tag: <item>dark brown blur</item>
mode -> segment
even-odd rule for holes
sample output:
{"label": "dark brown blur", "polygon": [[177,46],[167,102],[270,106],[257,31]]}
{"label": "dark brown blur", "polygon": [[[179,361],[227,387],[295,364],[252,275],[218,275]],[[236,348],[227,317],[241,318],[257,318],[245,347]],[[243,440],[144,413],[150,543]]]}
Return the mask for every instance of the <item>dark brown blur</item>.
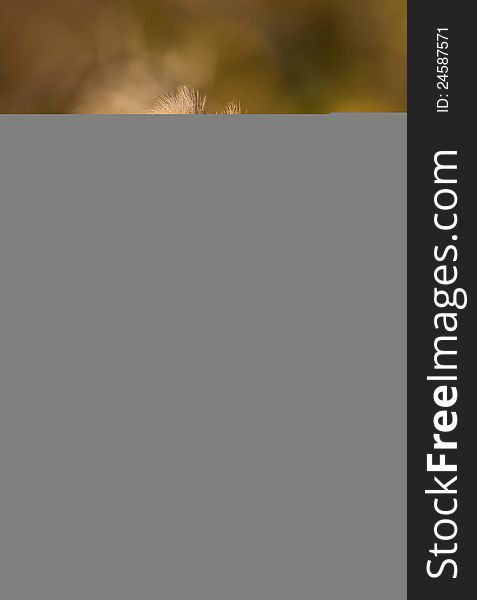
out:
{"label": "dark brown blur", "polygon": [[0,113],[142,113],[161,94],[185,83],[207,93],[211,109],[237,99],[248,113],[324,113],[332,111],[406,111],[406,0],[0,0]]}

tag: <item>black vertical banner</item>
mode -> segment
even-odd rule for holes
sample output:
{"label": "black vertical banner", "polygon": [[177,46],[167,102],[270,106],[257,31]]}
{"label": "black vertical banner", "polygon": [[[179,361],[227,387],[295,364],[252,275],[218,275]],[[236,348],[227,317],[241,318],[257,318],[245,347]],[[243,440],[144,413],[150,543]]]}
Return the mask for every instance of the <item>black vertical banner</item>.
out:
{"label": "black vertical banner", "polygon": [[474,160],[475,152],[470,142],[471,129],[475,129],[473,104],[475,37],[470,3],[435,0],[431,2],[408,2],[408,600],[416,600],[425,598],[458,600],[469,597],[475,571],[475,519],[476,501],[472,493],[477,442],[475,415],[475,397],[471,382],[475,370],[473,341],[474,329],[472,314],[474,302],[475,254],[475,191],[471,188],[475,175]]}

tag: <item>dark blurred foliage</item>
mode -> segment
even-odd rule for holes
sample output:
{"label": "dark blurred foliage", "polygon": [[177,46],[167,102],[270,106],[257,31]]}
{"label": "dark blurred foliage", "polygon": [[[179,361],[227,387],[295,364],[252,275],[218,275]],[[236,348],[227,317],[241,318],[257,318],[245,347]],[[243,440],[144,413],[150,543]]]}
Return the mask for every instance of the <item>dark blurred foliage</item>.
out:
{"label": "dark blurred foliage", "polygon": [[143,113],[158,95],[183,82],[207,92],[211,108],[237,98],[248,113],[311,113],[335,111],[406,111],[406,0],[0,0],[0,113]]}

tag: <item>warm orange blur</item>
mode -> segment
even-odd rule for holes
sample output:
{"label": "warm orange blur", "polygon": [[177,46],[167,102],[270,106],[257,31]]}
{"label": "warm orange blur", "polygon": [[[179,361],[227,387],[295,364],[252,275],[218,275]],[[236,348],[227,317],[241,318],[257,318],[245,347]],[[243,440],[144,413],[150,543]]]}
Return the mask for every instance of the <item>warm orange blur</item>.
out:
{"label": "warm orange blur", "polygon": [[145,111],[157,96],[184,82],[207,93],[211,107],[222,105],[231,100],[239,100],[248,113],[316,113],[334,111],[406,111],[406,0],[0,0],[0,113],[136,113]]}

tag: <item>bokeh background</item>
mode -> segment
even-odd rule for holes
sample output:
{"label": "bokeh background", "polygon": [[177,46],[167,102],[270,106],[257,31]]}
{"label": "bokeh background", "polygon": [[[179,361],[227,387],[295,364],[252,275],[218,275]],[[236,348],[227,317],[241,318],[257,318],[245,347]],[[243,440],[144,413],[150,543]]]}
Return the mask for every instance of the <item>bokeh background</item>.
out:
{"label": "bokeh background", "polygon": [[239,100],[248,113],[320,113],[344,111],[406,111],[406,0],[0,0],[0,113],[140,113],[146,111],[157,96],[184,82],[207,93],[210,111],[230,100]]}

